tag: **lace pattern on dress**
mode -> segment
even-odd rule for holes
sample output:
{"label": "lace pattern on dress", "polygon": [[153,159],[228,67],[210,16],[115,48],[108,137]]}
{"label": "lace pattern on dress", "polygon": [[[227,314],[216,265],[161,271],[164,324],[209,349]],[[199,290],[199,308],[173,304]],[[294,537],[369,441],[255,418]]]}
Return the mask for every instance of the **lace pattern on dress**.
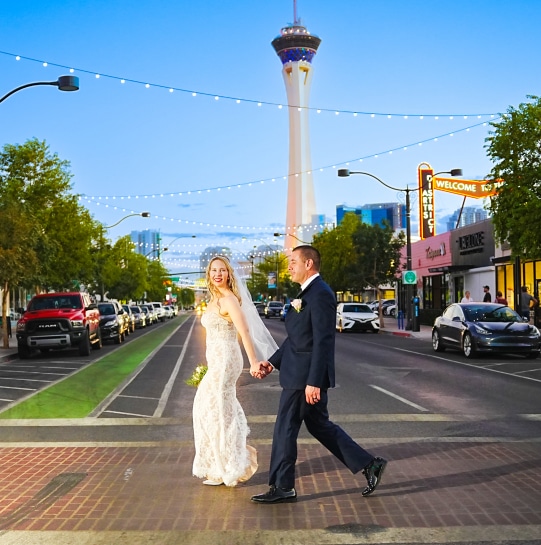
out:
{"label": "lace pattern on dress", "polygon": [[193,423],[196,454],[193,464],[193,474],[198,477],[216,481],[222,481],[230,487],[250,478],[257,469],[255,448],[247,447],[246,441],[249,431],[245,414],[236,397],[236,383],[243,369],[243,358],[234,325],[216,313],[208,310],[202,317],[201,322],[207,331],[206,354],[208,369],[196,392],[193,408]]}

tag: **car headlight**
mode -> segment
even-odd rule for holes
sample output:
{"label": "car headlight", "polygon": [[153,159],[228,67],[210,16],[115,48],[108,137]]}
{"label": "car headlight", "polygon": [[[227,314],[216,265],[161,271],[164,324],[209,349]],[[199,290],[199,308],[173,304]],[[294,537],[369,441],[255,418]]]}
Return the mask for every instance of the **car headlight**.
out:
{"label": "car headlight", "polygon": [[83,320],[71,320],[71,324],[73,328],[82,328],[83,326]]}
{"label": "car headlight", "polygon": [[491,335],[492,333],[492,331],[488,330],[481,326],[477,324],[474,324],[474,329],[475,327],[476,331],[482,335]]}
{"label": "car headlight", "polygon": [[534,326],[531,326],[530,335],[533,337],[537,337],[541,336],[541,334],[538,328]]}
{"label": "car headlight", "polygon": [[104,325],[104,327],[112,327],[116,325],[117,325],[117,320],[108,320]]}
{"label": "car headlight", "polygon": [[16,331],[22,332],[25,331],[26,322],[18,322],[16,326]]}

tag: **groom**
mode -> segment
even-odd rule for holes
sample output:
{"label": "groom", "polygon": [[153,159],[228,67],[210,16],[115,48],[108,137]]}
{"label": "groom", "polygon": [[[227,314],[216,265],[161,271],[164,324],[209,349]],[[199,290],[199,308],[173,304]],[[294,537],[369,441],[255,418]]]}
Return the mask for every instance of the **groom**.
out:
{"label": "groom", "polygon": [[374,492],[380,482],[387,462],[383,458],[375,457],[360,447],[338,426],[329,420],[327,408],[327,389],[335,386],[334,369],[334,354],[336,315],[336,298],[329,286],[319,277],[320,263],[320,253],[313,247],[305,245],[294,248],[289,263],[289,271],[293,281],[301,284],[301,295],[292,302],[292,306],[286,317],[285,324],[288,336],[282,345],[266,362],[260,362],[262,374],[269,374],[274,367],[280,371],[280,383],[282,390],[274,432],[269,473],[269,491],[252,497],[252,501],[265,504],[296,501],[297,494],[294,487],[298,432],[303,421],[311,434],[354,473],[362,471],[367,479],[367,485],[361,493],[364,497]]}

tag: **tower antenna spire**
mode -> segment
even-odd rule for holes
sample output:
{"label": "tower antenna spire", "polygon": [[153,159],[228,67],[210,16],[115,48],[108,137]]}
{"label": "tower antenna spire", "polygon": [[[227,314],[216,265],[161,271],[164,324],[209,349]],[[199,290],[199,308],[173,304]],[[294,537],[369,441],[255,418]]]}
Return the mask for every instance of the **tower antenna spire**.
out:
{"label": "tower antenna spire", "polygon": [[297,1],[295,0],[293,0],[294,16],[294,25],[296,26],[299,22],[297,16]]}

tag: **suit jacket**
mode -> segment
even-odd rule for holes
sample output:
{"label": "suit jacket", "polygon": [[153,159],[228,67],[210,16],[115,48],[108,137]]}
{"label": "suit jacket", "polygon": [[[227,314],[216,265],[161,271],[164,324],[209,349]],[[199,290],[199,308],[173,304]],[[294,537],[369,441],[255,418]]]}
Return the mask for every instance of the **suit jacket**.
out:
{"label": "suit jacket", "polygon": [[286,316],[285,323],[288,336],[281,346],[269,359],[270,363],[279,370],[280,385],[285,389],[305,390],[306,384],[324,389],[335,386],[335,370],[334,361],[336,318],[336,297],[328,285],[318,275],[301,294],[302,308],[299,313],[292,306]]}

